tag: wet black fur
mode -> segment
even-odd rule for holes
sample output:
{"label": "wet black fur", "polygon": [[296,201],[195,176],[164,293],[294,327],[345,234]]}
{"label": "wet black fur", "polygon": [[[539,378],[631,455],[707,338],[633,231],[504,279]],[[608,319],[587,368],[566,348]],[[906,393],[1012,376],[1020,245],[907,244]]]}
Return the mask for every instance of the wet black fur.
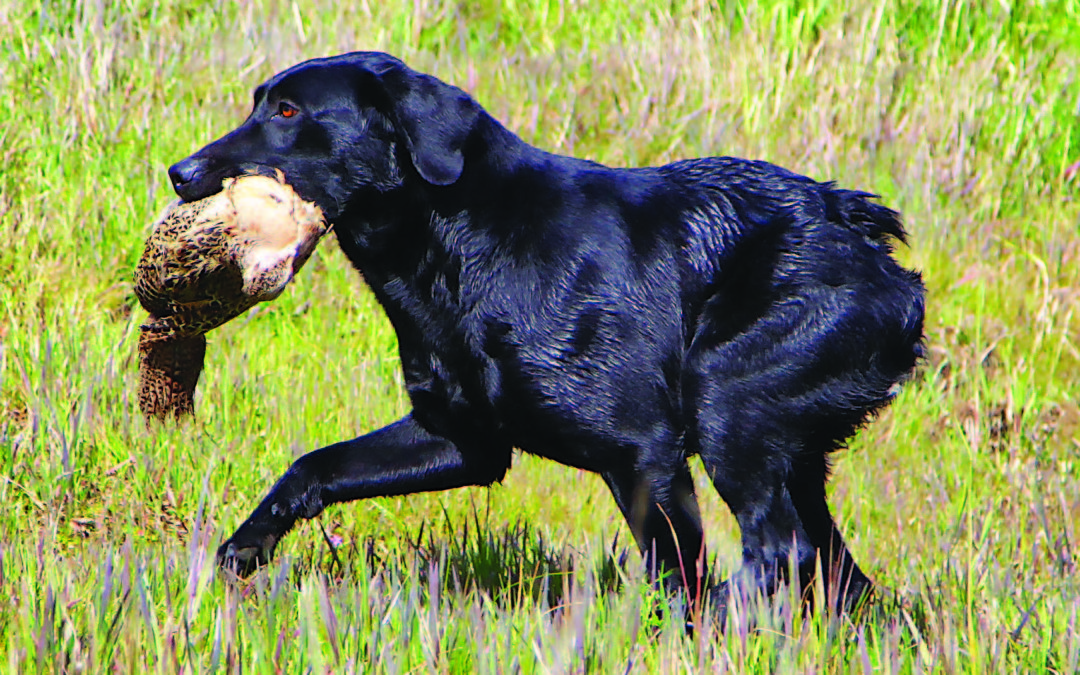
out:
{"label": "wet black fur", "polygon": [[871,587],[835,529],[825,498],[829,454],[889,400],[920,357],[925,293],[918,274],[901,268],[891,257],[890,241],[905,237],[897,214],[863,194],[820,183],[763,162],[721,157],[689,160],[655,168],[615,169],[531,147],[501,125],[464,92],[379,53],[355,53],[300,63],[256,89],[252,114],[239,128],[169,169],[177,194],[189,201],[217,193],[224,177],[279,169],[303,197],[319,204],[333,223],[341,247],[376,294],[397,331],[412,413],[385,427],[299,458],[218,553],[221,563],[245,573],[269,558],[278,540],[301,518],[312,518],[330,504],[363,498],[495,483],[510,469],[513,447],[602,475],[639,543],[675,587],[699,588],[702,530],[687,460],[697,454],[742,529],[744,563],[737,586],[769,592],[793,563],[803,584],[811,579],[819,553],[834,602],[850,602]]}

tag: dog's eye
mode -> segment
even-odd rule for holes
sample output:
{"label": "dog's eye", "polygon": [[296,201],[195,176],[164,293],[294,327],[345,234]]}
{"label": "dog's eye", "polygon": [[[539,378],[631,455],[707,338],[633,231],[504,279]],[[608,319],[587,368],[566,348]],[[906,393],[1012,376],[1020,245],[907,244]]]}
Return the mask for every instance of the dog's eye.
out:
{"label": "dog's eye", "polygon": [[285,118],[290,118],[298,114],[299,110],[294,106],[286,102],[282,101],[279,105],[278,113],[277,114]]}

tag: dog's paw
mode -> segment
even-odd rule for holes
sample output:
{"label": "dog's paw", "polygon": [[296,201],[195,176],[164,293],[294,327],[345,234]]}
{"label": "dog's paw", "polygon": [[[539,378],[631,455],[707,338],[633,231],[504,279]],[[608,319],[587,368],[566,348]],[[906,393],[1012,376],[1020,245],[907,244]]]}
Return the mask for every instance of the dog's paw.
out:
{"label": "dog's paw", "polygon": [[220,546],[217,552],[217,562],[220,568],[233,572],[240,577],[248,577],[262,566],[266,565],[272,557],[275,542],[261,542],[249,539],[242,540],[235,535]]}

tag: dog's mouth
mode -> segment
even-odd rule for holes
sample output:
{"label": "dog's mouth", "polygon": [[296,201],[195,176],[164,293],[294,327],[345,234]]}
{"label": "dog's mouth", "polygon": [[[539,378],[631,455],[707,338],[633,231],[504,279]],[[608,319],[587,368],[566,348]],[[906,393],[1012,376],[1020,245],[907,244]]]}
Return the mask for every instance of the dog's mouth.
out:
{"label": "dog's mouth", "polygon": [[341,204],[318,186],[313,187],[301,174],[295,173],[290,174],[278,167],[268,163],[249,162],[215,167],[210,167],[208,162],[195,155],[174,164],[169,170],[169,176],[173,189],[183,203],[199,201],[212,196],[222,191],[225,180],[245,175],[259,175],[274,179],[289,185],[306,201],[313,202],[319,206],[328,220],[335,218],[341,213]]}
{"label": "dog's mouth", "polygon": [[208,169],[204,161],[196,157],[190,157],[173,165],[169,170],[169,176],[174,190],[183,202],[192,202],[204,199],[220,192],[225,180],[243,175],[259,175],[274,178],[279,176],[280,170],[274,167],[254,163],[218,168],[212,170]]}
{"label": "dog's mouth", "polygon": [[220,192],[224,179],[231,177],[230,172],[221,170],[215,171],[205,171],[201,165],[193,163],[191,157],[171,166],[168,173],[174,190],[183,202],[192,202],[201,200]]}

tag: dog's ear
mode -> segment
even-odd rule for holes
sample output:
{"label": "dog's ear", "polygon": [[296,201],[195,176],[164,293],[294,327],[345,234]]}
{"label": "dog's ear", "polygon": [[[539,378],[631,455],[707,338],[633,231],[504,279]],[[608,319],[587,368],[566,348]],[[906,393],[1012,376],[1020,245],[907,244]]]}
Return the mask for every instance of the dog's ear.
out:
{"label": "dog's ear", "polygon": [[459,179],[464,168],[464,147],[480,115],[481,108],[468,94],[431,76],[415,72],[402,65],[375,74],[387,98],[387,112],[406,145],[415,168],[422,178],[429,183],[442,186],[452,184]]}

